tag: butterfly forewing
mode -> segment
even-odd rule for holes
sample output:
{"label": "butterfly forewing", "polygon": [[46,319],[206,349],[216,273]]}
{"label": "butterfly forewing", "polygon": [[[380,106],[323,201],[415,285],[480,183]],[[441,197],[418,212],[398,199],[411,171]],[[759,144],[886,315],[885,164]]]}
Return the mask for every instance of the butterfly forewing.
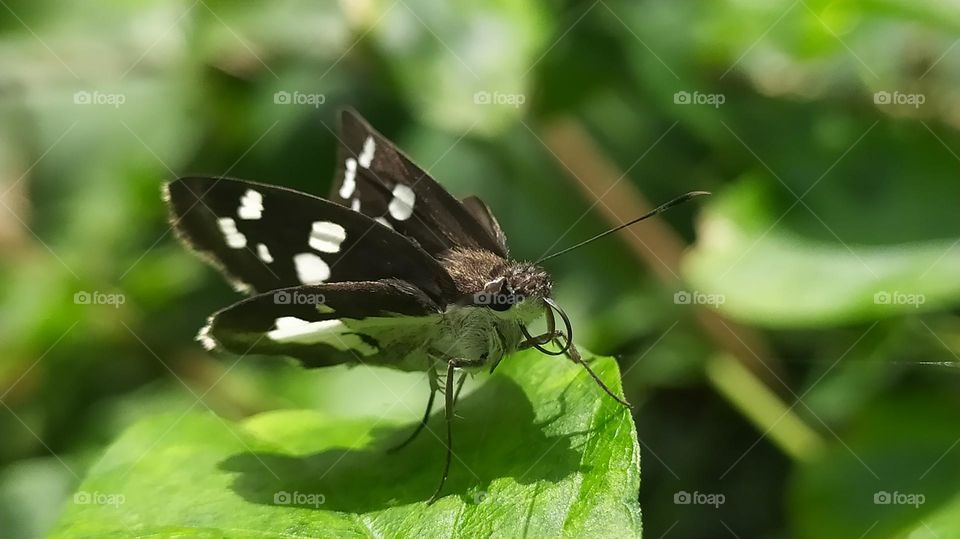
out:
{"label": "butterfly forewing", "polygon": [[340,142],[338,154],[338,166],[331,195],[332,200],[377,220],[415,241],[434,257],[451,248],[479,248],[491,251],[503,257],[508,255],[501,239],[491,234],[463,204],[451,195],[424,171],[355,113],[345,110],[341,117]]}
{"label": "butterfly forewing", "polygon": [[289,189],[226,178],[186,177],[170,183],[167,192],[174,226],[180,235],[242,287],[262,292],[286,287],[348,281],[373,281],[395,277],[408,282],[442,303],[455,295],[454,285],[439,263],[405,237],[365,216],[328,201]]}
{"label": "butterfly forewing", "polygon": [[370,282],[350,282],[288,288],[256,295],[216,313],[198,337],[207,349],[222,348],[237,354],[284,355],[300,359],[308,368],[361,361],[368,364],[396,364],[422,347],[426,332],[435,325],[441,311],[440,306],[420,290],[403,281],[390,279]]}
{"label": "butterfly forewing", "polygon": [[489,236],[495,240],[502,250],[499,256],[506,257],[508,252],[506,237],[499,223],[486,203],[476,196],[469,196],[461,200],[462,204],[484,229]]}

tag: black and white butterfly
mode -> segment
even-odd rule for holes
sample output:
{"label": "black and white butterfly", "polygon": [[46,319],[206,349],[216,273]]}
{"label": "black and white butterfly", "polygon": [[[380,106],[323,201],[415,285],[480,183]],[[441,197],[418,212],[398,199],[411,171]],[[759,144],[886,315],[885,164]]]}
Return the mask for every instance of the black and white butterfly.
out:
{"label": "black and white butterfly", "polygon": [[[585,367],[601,387],[618,402],[630,406],[604,386],[577,354],[568,318],[551,298],[552,281],[539,265],[510,259],[504,234],[489,208],[477,196],[458,200],[354,112],[342,112],[337,174],[329,200],[289,189],[230,178],[184,177],[167,184],[166,191],[173,226],[183,240],[226,275],[236,288],[253,296],[212,315],[197,337],[207,350],[224,349],[233,353],[290,356],[313,368],[354,362],[428,373],[431,391],[427,409],[417,429],[397,449],[412,440],[424,427],[441,386],[446,399],[447,451],[443,473],[431,501],[439,497],[450,466],[452,446],[451,418],[464,374],[482,368],[493,370],[501,359],[519,349],[534,347],[553,356],[563,354]],[[526,326],[546,315],[547,331],[532,337]],[[692,193],[622,226],[626,226],[697,194]],[[558,329],[556,315],[564,322]],[[545,347],[555,342],[557,350]]]}

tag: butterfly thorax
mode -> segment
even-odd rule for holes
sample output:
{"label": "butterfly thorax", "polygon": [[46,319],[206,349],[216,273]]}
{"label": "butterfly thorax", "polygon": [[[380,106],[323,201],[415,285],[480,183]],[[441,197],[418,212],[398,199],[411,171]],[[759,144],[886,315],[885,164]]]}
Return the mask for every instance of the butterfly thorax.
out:
{"label": "butterfly thorax", "polygon": [[455,357],[483,363],[496,362],[516,350],[522,338],[520,324],[527,325],[543,314],[543,298],[549,296],[552,282],[545,271],[531,264],[509,260],[488,251],[471,249],[454,249],[441,256],[441,262],[456,285],[461,297],[447,306],[441,322],[442,327],[433,346],[433,352],[442,357]]}
{"label": "butterfly thorax", "polygon": [[440,257],[441,264],[453,280],[461,296],[460,304],[488,305],[490,301],[497,302],[494,306],[496,311],[512,302],[524,299],[541,299],[550,295],[552,287],[552,282],[548,274],[541,268],[529,263],[510,260],[489,251],[478,249],[455,248],[448,251]]}

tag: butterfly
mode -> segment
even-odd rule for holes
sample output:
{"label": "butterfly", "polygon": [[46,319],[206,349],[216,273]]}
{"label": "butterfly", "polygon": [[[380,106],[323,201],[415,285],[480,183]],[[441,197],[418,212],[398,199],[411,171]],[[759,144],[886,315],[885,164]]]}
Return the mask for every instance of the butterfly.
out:
{"label": "butterfly", "polygon": [[[341,112],[337,168],[332,193],[325,199],[282,187],[222,177],[182,177],[164,186],[173,229],[185,244],[221,271],[236,289],[251,296],[212,315],[196,337],[206,349],[296,358],[308,368],[360,363],[428,374],[430,394],[422,420],[405,440],[390,450],[402,449],[424,429],[438,393],[443,393],[446,407],[446,457],[439,483],[429,501],[438,500],[449,472],[453,447],[451,418],[466,374],[484,369],[492,372],[503,358],[520,349],[535,348],[549,355],[563,355],[584,367],[603,391],[626,407],[630,405],[607,388],[577,353],[569,318],[552,298],[552,277],[538,264],[511,259],[504,232],[488,206],[474,195],[458,200],[354,111]],[[635,220],[598,235],[592,240],[652,215],[701,192],[682,196]],[[545,316],[546,331],[532,336],[526,327]],[[581,246],[583,242],[548,258]]]}

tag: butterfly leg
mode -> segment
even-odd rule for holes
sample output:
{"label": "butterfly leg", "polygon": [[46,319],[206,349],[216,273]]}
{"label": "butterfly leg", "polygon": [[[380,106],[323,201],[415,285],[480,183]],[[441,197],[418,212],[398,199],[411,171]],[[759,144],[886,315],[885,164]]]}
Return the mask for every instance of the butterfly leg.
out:
{"label": "butterfly leg", "polygon": [[518,346],[518,350],[525,350],[538,345],[543,345],[548,343],[556,337],[557,333],[543,333],[545,334],[530,337],[521,342]]}
{"label": "butterfly leg", "polygon": [[628,409],[632,409],[632,405],[619,397],[610,390],[605,384],[593,371],[580,355],[575,346],[571,344],[567,349],[565,355],[573,362],[583,367],[600,387],[606,393],[620,404]]}
{"label": "butterfly leg", "polygon": [[521,324],[521,331],[525,338],[525,340],[519,344],[518,349],[523,350],[533,347],[547,344],[558,337],[555,320],[552,311],[548,309],[546,312],[547,328],[543,334],[535,336],[531,336],[524,325]]}
{"label": "butterfly leg", "polygon": [[448,476],[453,454],[452,434],[455,404],[467,373],[463,371],[456,383],[453,382],[456,369],[477,364],[468,360],[450,359],[448,363],[446,377],[446,381],[444,385],[445,401],[445,415],[447,436],[446,443],[446,454],[443,472],[439,483],[435,491],[427,503],[432,504],[438,499]]}
{"label": "butterfly leg", "polygon": [[422,431],[426,426],[432,411],[436,395],[439,390],[438,375],[435,370],[431,369],[428,372],[430,388],[430,394],[424,414],[419,424],[409,436],[404,441],[386,450],[389,454],[400,450],[414,440]]}

